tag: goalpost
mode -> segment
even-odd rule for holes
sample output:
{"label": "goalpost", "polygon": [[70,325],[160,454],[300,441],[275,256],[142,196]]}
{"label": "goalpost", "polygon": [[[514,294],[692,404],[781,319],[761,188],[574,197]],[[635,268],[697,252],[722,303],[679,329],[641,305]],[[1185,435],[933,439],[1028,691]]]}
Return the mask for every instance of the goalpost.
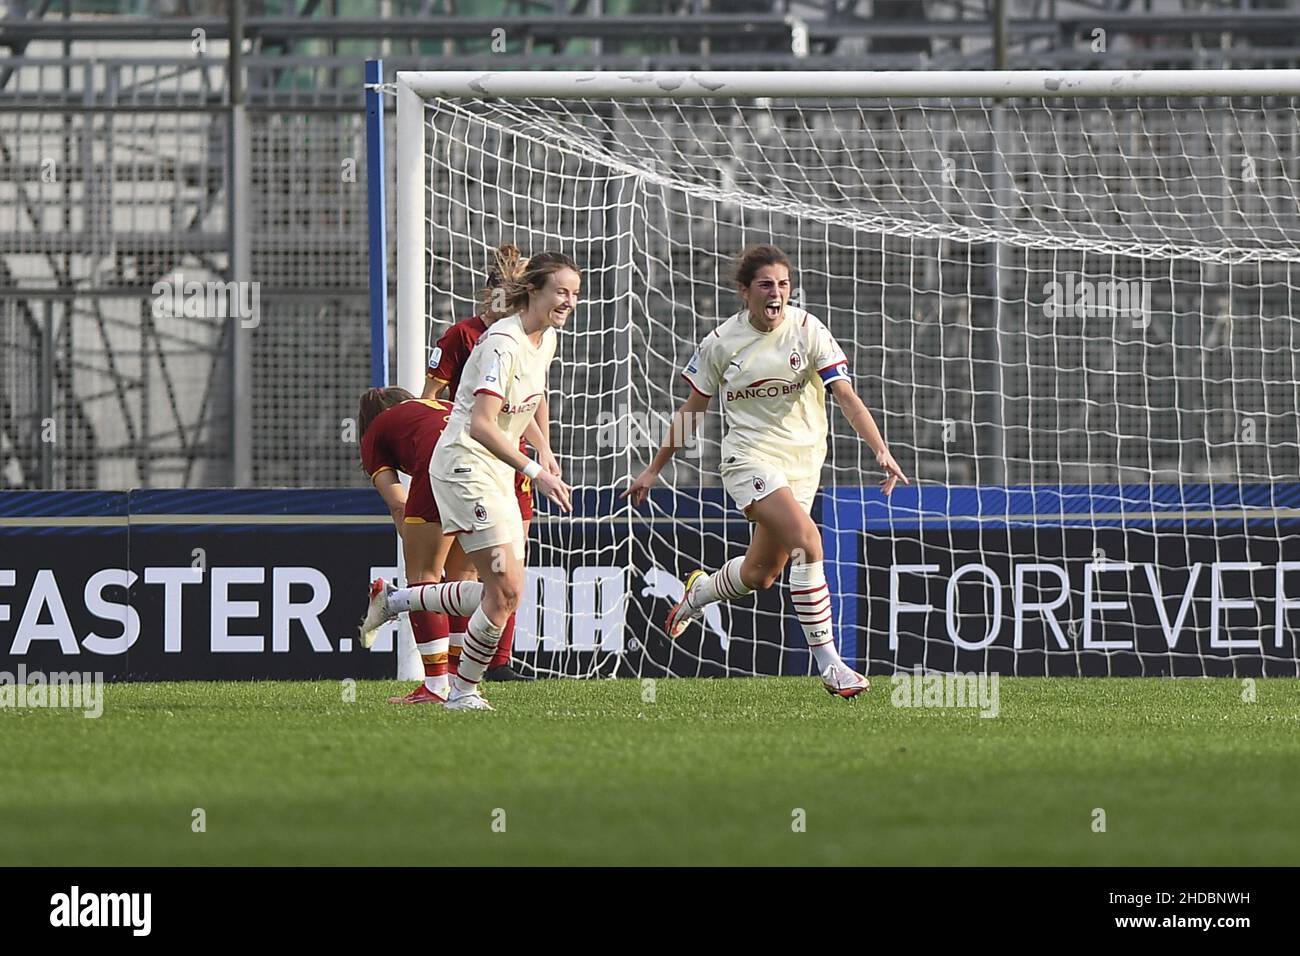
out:
{"label": "goalpost", "polygon": [[913,485],[883,500],[872,455],[832,408],[832,435],[817,507],[842,654],[873,674],[908,668],[1035,674],[1297,675],[1300,602],[1300,285],[1300,70],[1131,72],[397,73],[396,232],[398,383],[418,390],[432,340],[451,322],[470,315],[493,247],[568,252],[584,267],[583,300],[552,369],[552,441],[577,495],[575,517],[552,516],[540,501],[515,655],[542,673],[599,676],[808,674],[810,660],[781,585],[740,605],[720,605],[673,644],[660,629],[680,578],[743,552],[750,531],[718,486],[719,420],[714,411],[639,514],[615,497],[649,461],[686,389],[679,376],[699,339],[739,307],[727,270],[743,245],[771,240],[791,255],[799,303],[824,320],[848,354],[855,384]]}

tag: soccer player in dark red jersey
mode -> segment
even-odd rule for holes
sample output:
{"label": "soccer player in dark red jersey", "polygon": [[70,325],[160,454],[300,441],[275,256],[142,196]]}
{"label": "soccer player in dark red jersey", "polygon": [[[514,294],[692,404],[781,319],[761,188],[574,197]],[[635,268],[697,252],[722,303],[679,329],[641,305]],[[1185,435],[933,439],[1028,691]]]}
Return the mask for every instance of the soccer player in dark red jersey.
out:
{"label": "soccer player in dark red jersey", "polygon": [[[402,541],[408,583],[436,583],[441,581],[452,538],[445,536],[430,484],[429,461],[451,413],[451,405],[431,399],[417,399],[402,387],[372,388],[361,395],[359,417],[361,464],[390,510]],[[410,613],[411,625],[424,666],[425,681],[404,697],[390,697],[390,703],[442,703],[448,694],[449,622],[446,614],[422,611]],[[404,472],[411,477],[409,493],[402,485],[396,472]]]}
{"label": "soccer player in dark red jersey", "polygon": [[[488,300],[481,314],[457,322],[444,333],[431,353],[423,398],[436,399],[444,395],[449,402],[454,400],[464,366],[478,340],[492,323],[505,314],[492,310],[490,292],[501,287],[501,274],[512,274],[527,264],[516,247],[504,244],[496,252],[497,265],[489,272],[485,293]],[[549,422],[546,401],[544,396],[533,423],[524,439],[537,450],[539,465],[557,477],[561,477],[561,470],[549,446]],[[499,645],[485,676],[487,680],[514,680],[525,679],[510,667],[516,616],[512,614],[503,632]],[[529,479],[518,473],[515,480],[515,490],[524,529],[525,541],[533,514],[532,487]],[[459,547],[454,546],[446,562],[447,581],[476,579],[474,568]],[[462,645],[468,622],[467,618],[450,616],[452,670]],[[520,450],[526,454],[525,442],[521,441]]]}

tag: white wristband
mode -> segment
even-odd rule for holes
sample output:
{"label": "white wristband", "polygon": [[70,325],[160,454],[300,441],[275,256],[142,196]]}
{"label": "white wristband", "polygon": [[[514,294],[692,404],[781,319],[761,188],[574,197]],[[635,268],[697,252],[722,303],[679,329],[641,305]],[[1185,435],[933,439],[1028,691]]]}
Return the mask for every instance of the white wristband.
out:
{"label": "white wristband", "polygon": [[530,460],[521,470],[524,477],[530,480],[535,479],[542,470],[542,466],[536,461]]}

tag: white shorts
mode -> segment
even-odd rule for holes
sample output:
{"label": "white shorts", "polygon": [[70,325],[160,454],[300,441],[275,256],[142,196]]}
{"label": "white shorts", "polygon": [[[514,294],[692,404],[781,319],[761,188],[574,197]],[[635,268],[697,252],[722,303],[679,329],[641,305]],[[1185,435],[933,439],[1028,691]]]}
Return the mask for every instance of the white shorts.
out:
{"label": "white shorts", "polygon": [[512,480],[501,482],[495,474],[486,472],[481,462],[472,459],[462,460],[451,458],[442,461],[436,453],[430,463],[431,484],[445,534],[454,535],[466,554],[511,543],[517,559],[524,559],[524,539],[522,519]]}
{"label": "white shorts", "polygon": [[746,512],[751,504],[784,487],[789,487],[796,501],[806,513],[810,513],[819,485],[820,475],[816,473],[788,476],[785,470],[774,464],[760,459],[730,456],[722,461],[721,476],[724,487],[742,512]]}

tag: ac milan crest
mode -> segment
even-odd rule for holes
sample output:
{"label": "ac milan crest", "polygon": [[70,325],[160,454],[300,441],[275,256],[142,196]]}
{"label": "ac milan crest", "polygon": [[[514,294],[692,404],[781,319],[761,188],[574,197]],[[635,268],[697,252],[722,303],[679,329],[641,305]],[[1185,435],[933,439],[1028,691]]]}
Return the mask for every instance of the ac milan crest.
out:
{"label": "ac milan crest", "polygon": [[789,363],[792,370],[797,371],[802,367],[803,361],[802,357],[797,350],[793,350],[790,355],[789,359]]}
{"label": "ac milan crest", "polygon": [[755,491],[761,494],[765,488],[765,481],[760,477],[755,477],[753,480],[753,486]]}
{"label": "ac milan crest", "polygon": [[488,517],[487,511],[482,503],[475,504],[474,515],[477,521],[481,522],[485,522]]}

